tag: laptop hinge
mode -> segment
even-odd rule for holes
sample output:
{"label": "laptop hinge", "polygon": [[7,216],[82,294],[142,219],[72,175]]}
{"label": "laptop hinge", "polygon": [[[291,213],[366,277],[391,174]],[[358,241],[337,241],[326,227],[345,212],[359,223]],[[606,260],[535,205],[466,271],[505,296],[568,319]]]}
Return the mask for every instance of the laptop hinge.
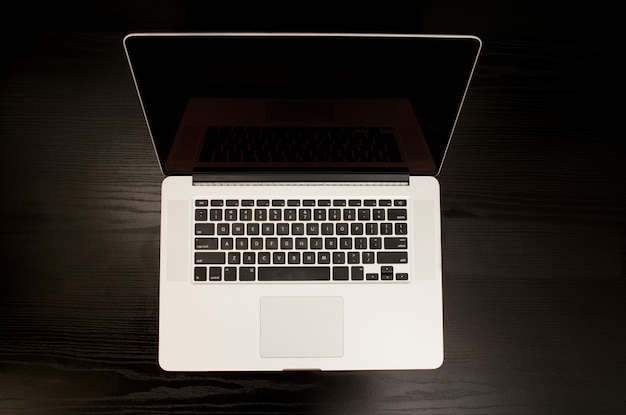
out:
{"label": "laptop hinge", "polygon": [[362,174],[356,173],[292,173],[257,173],[223,173],[211,174],[201,173],[193,174],[193,181],[194,185],[210,184],[217,183],[326,183],[333,183],[333,184],[362,182],[365,183],[393,183],[408,184],[410,175],[405,173],[366,173]]}

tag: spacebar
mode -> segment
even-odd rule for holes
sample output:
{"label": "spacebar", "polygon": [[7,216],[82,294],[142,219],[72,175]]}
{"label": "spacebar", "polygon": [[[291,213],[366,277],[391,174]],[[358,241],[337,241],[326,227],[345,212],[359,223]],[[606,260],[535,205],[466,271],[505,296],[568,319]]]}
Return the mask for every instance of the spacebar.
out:
{"label": "spacebar", "polygon": [[330,280],[330,267],[258,267],[258,281],[302,281],[325,280]]}

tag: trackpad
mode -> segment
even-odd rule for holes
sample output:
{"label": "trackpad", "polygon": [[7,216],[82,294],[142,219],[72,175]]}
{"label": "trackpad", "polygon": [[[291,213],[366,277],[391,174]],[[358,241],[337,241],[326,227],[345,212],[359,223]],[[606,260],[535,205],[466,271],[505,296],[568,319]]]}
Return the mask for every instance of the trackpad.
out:
{"label": "trackpad", "polygon": [[260,353],[262,358],[338,357],[343,357],[343,297],[262,297],[260,301],[261,315],[261,336]]}

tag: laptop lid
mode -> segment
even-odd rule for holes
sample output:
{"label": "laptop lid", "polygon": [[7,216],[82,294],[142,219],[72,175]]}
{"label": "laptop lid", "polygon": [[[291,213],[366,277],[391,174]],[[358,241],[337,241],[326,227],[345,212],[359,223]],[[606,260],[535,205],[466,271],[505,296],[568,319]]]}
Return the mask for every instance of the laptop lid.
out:
{"label": "laptop lid", "polygon": [[[224,33],[204,34],[132,34],[123,40],[162,173],[170,175],[210,172],[246,172],[400,173],[418,175],[438,175],[481,47],[480,39],[470,36],[447,36],[368,34]],[[245,148],[277,148],[291,155],[286,157],[255,153],[249,158],[244,157]],[[224,132],[239,134],[236,160],[231,155],[220,156],[233,140],[226,142]],[[360,142],[340,140],[337,135],[352,127]],[[308,150],[306,158],[291,158],[302,153],[301,149],[290,149],[296,145]],[[253,135],[263,128],[263,144]],[[289,129],[295,126],[305,128],[304,132]]]}

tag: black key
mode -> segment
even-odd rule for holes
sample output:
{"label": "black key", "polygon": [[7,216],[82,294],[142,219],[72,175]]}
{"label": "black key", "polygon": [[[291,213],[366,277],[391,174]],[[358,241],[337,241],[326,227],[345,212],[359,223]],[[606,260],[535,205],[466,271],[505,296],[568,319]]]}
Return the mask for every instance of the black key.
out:
{"label": "black key", "polygon": [[195,267],[194,272],[194,281],[206,281],[207,279],[207,271],[206,267]]}
{"label": "black key", "polygon": [[348,204],[350,205],[348,206],[361,206],[361,201],[359,200],[349,200]]}
{"label": "black key", "polygon": [[371,213],[370,209],[358,209],[358,219],[362,221],[366,221],[370,220],[371,214]]}
{"label": "black key", "polygon": [[202,200],[196,200],[195,202],[195,206],[208,206],[208,200],[204,200],[204,199]]}
{"label": "black key", "polygon": [[407,209],[388,209],[387,214],[388,221],[389,220],[407,220]]}
{"label": "black key", "polygon": [[241,209],[240,212],[240,220],[243,221],[251,221],[252,219],[252,210],[250,209]]}
{"label": "black key", "polygon": [[211,221],[221,221],[222,219],[222,210],[220,209],[210,209],[210,214],[209,216]]}
{"label": "black key", "polygon": [[365,200],[364,202],[364,206],[375,206],[377,205],[376,200]]}
{"label": "black key", "polygon": [[362,262],[366,264],[374,263],[374,252],[363,252],[362,255]]}
{"label": "black key", "polygon": [[268,252],[259,252],[258,255],[258,263],[261,264],[270,264],[271,262],[271,254]]}
{"label": "black key", "polygon": [[377,263],[383,264],[388,263],[386,264],[397,263],[408,263],[408,252],[390,252],[384,251],[382,252],[377,252]]}
{"label": "black key", "polygon": [[235,243],[235,245],[236,249],[241,250],[247,250],[248,248],[248,239],[246,238],[236,238]]}
{"label": "black key", "polygon": [[255,268],[253,267],[240,267],[239,270],[239,280],[242,281],[254,281],[255,279]]}
{"label": "black key", "polygon": [[207,209],[195,209],[195,220],[198,221],[206,221],[207,219]]}
{"label": "black key", "polygon": [[308,239],[306,238],[296,238],[295,241],[295,249],[302,250],[308,249]]}
{"label": "black key", "polygon": [[285,201],[283,200],[272,200],[272,206],[285,206]]}
{"label": "black key", "polygon": [[381,266],[381,280],[393,280],[393,266]]}
{"label": "black key", "polygon": [[195,252],[195,264],[225,264],[225,252]]}
{"label": "black key", "polygon": [[366,234],[369,235],[377,235],[378,233],[378,224],[376,223],[367,223],[366,226]]}
{"label": "black key", "polygon": [[324,235],[332,235],[334,231],[332,223],[323,223],[321,227],[321,234]]}
{"label": "black key", "polygon": [[352,266],[351,269],[351,279],[354,280],[363,280],[364,278],[364,267],[360,266]]}
{"label": "black key", "polygon": [[394,200],[394,206],[407,206],[407,201],[405,200]]}
{"label": "black key", "polygon": [[311,219],[311,209],[300,209],[299,212],[299,220],[302,221],[310,221]]}
{"label": "black key", "polygon": [[281,249],[288,250],[293,249],[293,238],[288,237],[286,238],[280,238],[280,245]]}
{"label": "black key", "polygon": [[347,250],[352,249],[352,238],[341,238],[340,237],[339,242],[340,249]]}
{"label": "black key", "polygon": [[374,209],[373,212],[373,219],[376,220],[385,220],[385,210],[383,209]]}
{"label": "black key", "polygon": [[255,220],[258,221],[266,221],[267,219],[267,209],[255,209]]}
{"label": "black key", "polygon": [[250,235],[259,235],[259,224],[255,223],[250,223],[248,224],[247,225],[247,234]]}
{"label": "black key", "polygon": [[337,249],[338,245],[337,244],[337,238],[325,238],[325,249],[329,250],[330,249]]}
{"label": "black key", "polygon": [[242,206],[254,206],[254,200],[242,200],[241,203]]}
{"label": "black key", "polygon": [[288,200],[287,203],[288,206],[300,206],[300,201],[298,200]]}
{"label": "black key", "polygon": [[319,224],[317,223],[308,223],[306,226],[306,234],[309,235],[318,235],[319,233]]}
{"label": "black key", "polygon": [[221,241],[221,249],[224,250],[230,250],[234,248],[234,243],[233,238],[222,238]]}
{"label": "black key", "polygon": [[226,202],[226,206],[239,206],[239,201],[237,200],[227,200]]}
{"label": "black key", "polygon": [[333,206],[346,206],[346,200],[333,200]]}
{"label": "black key", "polygon": [[380,233],[383,235],[389,235],[393,234],[393,225],[390,223],[381,223],[380,226]]}
{"label": "black key", "polygon": [[278,238],[267,238],[265,241],[266,245],[266,249],[270,249],[273,250],[278,249],[279,245]]}
{"label": "black key", "polygon": [[224,270],[224,281],[236,281],[237,277],[237,268],[235,267],[225,267]]}
{"label": "black key", "polygon": [[366,280],[377,280],[379,279],[378,274],[374,273],[367,273],[366,276]]}
{"label": "black key", "polygon": [[224,205],[224,201],[222,200],[211,200],[210,205],[215,207],[219,207]]}
{"label": "black key", "polygon": [[296,209],[285,209],[284,214],[284,216],[285,220],[289,221],[293,221],[297,220],[297,213]]}
{"label": "black key", "polygon": [[327,216],[326,215],[326,210],[324,209],[314,209],[314,219],[317,221],[325,221]]}
{"label": "black key", "polygon": [[305,206],[315,206],[315,200],[303,200],[302,205]]}
{"label": "black key", "polygon": [[315,262],[315,253],[313,252],[305,252],[303,255],[303,263],[306,264],[314,264]]}
{"label": "black key", "polygon": [[289,252],[288,255],[288,263],[291,264],[299,264],[300,262],[300,252],[296,252],[298,251],[294,252]]}
{"label": "black key", "polygon": [[333,264],[344,264],[345,262],[345,252],[333,252]]}
{"label": "black key", "polygon": [[268,200],[257,200],[257,206],[270,206],[270,201]]}
{"label": "black key", "polygon": [[305,281],[326,280],[330,280],[330,267],[277,267],[258,267],[258,281]]}
{"label": "black key", "polygon": [[285,253],[283,252],[274,252],[273,255],[273,263],[276,264],[284,264],[285,262]]}
{"label": "black key", "polygon": [[318,252],[318,264],[329,264],[330,262],[330,253],[328,252]]}
{"label": "black key", "polygon": [[195,249],[200,250],[214,250],[218,249],[218,238],[196,238],[195,241]]}
{"label": "black key", "polygon": [[356,219],[356,210],[354,209],[345,209],[343,212],[343,220],[350,221],[352,221]]}
{"label": "black key", "polygon": [[237,210],[235,209],[226,209],[224,214],[225,216],[225,220],[228,221],[236,221],[237,219]]}
{"label": "black key", "polygon": [[333,267],[333,280],[348,280],[349,276],[349,268],[347,267]]}
{"label": "black key", "polygon": [[378,237],[371,237],[369,240],[369,249],[381,249],[382,247],[382,238]]}
{"label": "black key", "polygon": [[269,220],[276,222],[282,220],[282,211],[279,209],[270,209],[269,212]]}
{"label": "black key", "polygon": [[408,280],[408,273],[397,273],[396,276],[396,280],[401,280],[405,281]]}
{"label": "black key", "polygon": [[336,234],[339,235],[348,235],[349,231],[349,227],[347,223],[337,223],[336,226]]}
{"label": "black key", "polygon": [[318,206],[329,206],[331,205],[331,201],[329,200],[319,200],[318,202]]}
{"label": "black key", "polygon": [[384,248],[387,249],[406,249],[407,247],[407,238],[405,237],[396,237],[398,238],[391,237],[387,237],[385,238],[384,239]]}
{"label": "black key", "polygon": [[352,264],[356,264],[360,263],[360,254],[361,253],[352,251],[348,253],[348,263]]}
{"label": "black key", "polygon": [[222,268],[220,267],[209,267],[209,281],[221,281],[222,279]]}
{"label": "black key", "polygon": [[380,200],[379,202],[379,206],[391,206],[392,204],[391,200]]}
{"label": "black key", "polygon": [[254,264],[255,262],[255,253],[251,252],[247,252],[243,253],[243,263],[246,264]]}
{"label": "black key", "polygon": [[215,231],[215,225],[212,223],[199,223],[195,224],[195,234],[198,235],[214,235]]}
{"label": "black key", "polygon": [[395,223],[395,233],[398,235],[405,235],[408,233],[407,228],[407,223]]}
{"label": "black key", "polygon": [[323,245],[323,242],[322,238],[311,238],[310,241],[310,245],[311,249],[322,249]]}
{"label": "black key", "polygon": [[351,223],[351,235],[362,235],[363,233],[363,224],[359,222],[355,222],[357,223]]}
{"label": "black key", "polygon": [[354,240],[355,249],[367,249],[367,238],[359,237]]}
{"label": "black key", "polygon": [[240,252],[232,252],[228,254],[228,263],[231,264],[239,264],[240,262]]}
{"label": "black key", "polygon": [[230,225],[227,223],[221,223],[217,225],[217,234],[220,235],[229,235],[230,233]]}

